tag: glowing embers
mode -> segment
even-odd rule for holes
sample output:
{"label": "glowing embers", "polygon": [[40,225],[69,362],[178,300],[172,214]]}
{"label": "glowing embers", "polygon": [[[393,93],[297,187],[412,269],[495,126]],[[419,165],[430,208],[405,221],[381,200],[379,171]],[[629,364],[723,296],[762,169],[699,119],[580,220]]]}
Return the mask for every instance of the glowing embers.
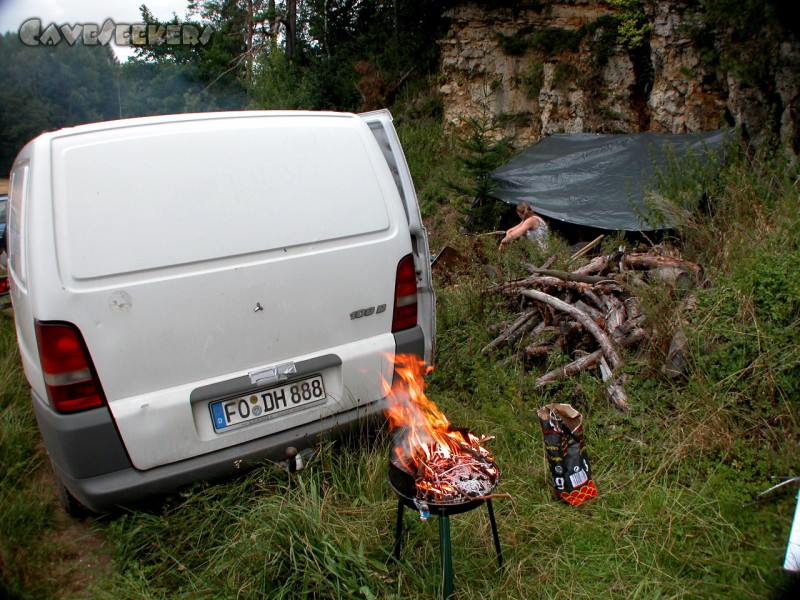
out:
{"label": "glowing embers", "polygon": [[425,364],[415,355],[400,354],[395,357],[395,379],[392,384],[384,383],[387,400],[386,415],[395,437],[389,469],[389,481],[398,493],[430,503],[439,504],[455,504],[483,499],[491,494],[499,481],[499,471],[489,452],[482,445],[493,438],[476,436],[467,429],[452,427],[447,418],[424,393]]}

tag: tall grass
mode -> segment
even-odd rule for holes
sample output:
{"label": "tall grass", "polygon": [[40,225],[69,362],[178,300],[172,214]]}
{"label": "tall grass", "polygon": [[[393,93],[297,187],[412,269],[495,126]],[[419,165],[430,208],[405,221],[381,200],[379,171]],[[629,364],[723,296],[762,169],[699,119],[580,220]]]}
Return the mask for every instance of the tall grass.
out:
{"label": "tall grass", "polygon": [[[494,501],[505,565],[497,569],[486,512],[482,509],[451,517],[456,597],[467,598],[766,598],[779,596],[790,582],[781,570],[797,491],[788,487],[758,499],[778,476],[796,475],[800,459],[797,393],[800,382],[800,280],[796,272],[800,240],[796,170],[774,159],[754,161],[741,154],[723,168],[706,204],[694,210],[679,230],[685,257],[703,265],[711,284],[689,298],[658,288],[644,299],[655,338],[626,357],[631,412],[622,414],[608,404],[600,380],[591,372],[540,391],[532,385],[542,366],[524,363],[511,354],[482,355],[481,349],[491,338],[488,327],[510,316],[517,308],[487,290],[496,280],[521,274],[521,263],[541,260],[522,244],[499,254],[490,241],[436,230],[468,258],[456,273],[436,275],[439,328],[435,370],[429,379],[429,394],[454,423],[497,438],[489,444],[502,471],[500,490],[511,496]],[[383,432],[356,442],[326,446],[305,470],[292,478],[266,465],[232,482],[191,487],[153,511],[134,510],[100,523],[113,546],[114,574],[98,582],[92,598],[435,598],[442,595],[437,518],[421,523],[408,513],[401,560],[391,557],[397,504],[385,481],[390,438]],[[48,516],[27,478],[39,465],[33,423],[22,386],[10,326],[2,327],[3,376],[15,392],[2,394],[4,467],[2,526],[17,552],[3,551],[3,575],[21,573],[25,551],[37,552],[33,527],[14,532],[6,515],[47,524]],[[542,437],[535,411],[548,402],[568,402],[582,413],[599,497],[577,508],[558,503],[548,487]],[[687,332],[690,368],[684,379],[668,379],[660,370],[670,337],[679,325]],[[413,166],[419,151],[430,162],[429,134],[418,130],[406,148]],[[422,176],[417,180],[422,195],[438,183]],[[558,267],[566,267],[566,252],[559,245]]]}
{"label": "tall grass", "polygon": [[0,316],[0,598],[52,593],[54,589],[50,581],[40,576],[39,570],[31,567],[45,562],[51,550],[41,544],[42,532],[53,525],[51,494],[43,488],[41,471],[46,459],[39,448],[38,435],[27,386],[25,382],[16,345],[13,321],[8,311],[1,311]]}

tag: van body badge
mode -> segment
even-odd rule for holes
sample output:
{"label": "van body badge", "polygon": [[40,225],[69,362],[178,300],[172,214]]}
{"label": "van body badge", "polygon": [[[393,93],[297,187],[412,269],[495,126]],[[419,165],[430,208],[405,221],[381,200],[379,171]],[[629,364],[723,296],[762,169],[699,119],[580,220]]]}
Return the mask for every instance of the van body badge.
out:
{"label": "van body badge", "polygon": [[387,304],[382,304],[377,306],[359,309],[350,313],[350,319],[352,320],[385,312]]}

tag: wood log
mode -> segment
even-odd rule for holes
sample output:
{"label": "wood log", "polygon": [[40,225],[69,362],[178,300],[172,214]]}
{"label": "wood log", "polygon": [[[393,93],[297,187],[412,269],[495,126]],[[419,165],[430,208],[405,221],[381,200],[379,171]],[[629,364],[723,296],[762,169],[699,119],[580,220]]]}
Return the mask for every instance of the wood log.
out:
{"label": "wood log", "polygon": [[605,277],[593,275],[587,275],[559,270],[537,268],[530,265],[526,265],[526,268],[535,274],[540,275],[555,277],[565,281],[571,281],[591,284],[595,284],[615,281],[612,277]]}
{"label": "wood log", "polygon": [[580,289],[580,293],[592,303],[598,310],[605,311],[605,306],[600,298],[593,289],[585,288]]}
{"label": "wood log", "polygon": [[676,267],[662,267],[660,268],[652,269],[648,271],[648,278],[651,280],[658,280],[671,287],[681,289],[689,289],[695,282],[695,278],[683,269]]}
{"label": "wood log", "polygon": [[642,328],[635,328],[622,337],[615,341],[619,347],[629,348],[638,344],[647,336],[646,330]]}
{"label": "wood log", "polygon": [[502,322],[498,323],[494,323],[487,326],[487,331],[494,335],[498,335],[512,325],[515,320],[506,320]]}
{"label": "wood log", "polygon": [[534,317],[528,320],[520,326],[510,335],[506,341],[509,343],[513,343],[523,338],[532,330],[540,326],[544,327],[545,323],[541,318],[537,308],[537,311]]}
{"label": "wood log", "polygon": [[[538,315],[538,311],[535,309],[529,309],[524,312],[502,333],[483,348],[481,352],[484,354],[495,348],[513,336],[528,323],[532,321]],[[524,329],[520,336],[524,334],[525,330]],[[532,323],[531,328],[534,326]]]}
{"label": "wood log", "polygon": [[548,269],[555,263],[557,256],[555,255],[551,255],[542,265],[540,268],[543,269]]}
{"label": "wood log", "polygon": [[623,325],[625,321],[625,310],[624,305],[616,296],[607,294],[602,296],[602,300],[606,307],[605,322],[605,330],[613,337],[615,331]]}
{"label": "wood log", "polygon": [[563,337],[567,338],[583,331],[583,325],[577,321],[564,320],[559,322],[559,330],[562,336]]}
{"label": "wood log", "polygon": [[634,296],[630,296],[624,300],[624,303],[628,319],[634,319],[642,315],[643,310],[640,301]]}
{"label": "wood log", "polygon": [[626,394],[623,387],[625,378],[624,375],[615,378],[611,369],[605,359],[605,357],[600,357],[599,364],[602,380],[607,383],[606,390],[609,399],[616,408],[623,412],[629,410],[629,407]]}
{"label": "wood log", "polygon": [[504,282],[496,284],[488,288],[487,287],[487,292],[512,296],[517,294],[520,289],[524,289],[530,287],[532,283],[533,276],[525,279]]}
{"label": "wood log", "polygon": [[684,376],[687,373],[689,364],[688,361],[689,354],[688,345],[688,341],[682,327],[679,327],[671,341],[666,360],[661,371],[669,378],[674,379]]}
{"label": "wood log", "polygon": [[592,284],[581,282],[563,280],[563,279],[557,277],[544,275],[535,275],[528,278],[529,286],[536,286],[548,288],[556,288],[580,291],[591,288]]}
{"label": "wood log", "polygon": [[645,319],[644,315],[640,315],[634,318],[629,319],[614,331],[611,334],[612,339],[617,343],[636,329],[640,329]]}
{"label": "wood log", "polygon": [[531,289],[521,291],[521,295],[537,300],[550,306],[556,310],[569,314],[583,325],[597,340],[604,353],[615,370],[623,363],[613,344],[604,331],[594,322],[590,316],[564,301],[543,292]]}
{"label": "wood log", "polygon": [[601,327],[605,327],[605,319],[603,315],[600,311],[593,307],[585,303],[579,299],[573,303],[574,306],[588,315]]}
{"label": "wood log", "polygon": [[596,238],[585,246],[573,254],[570,258],[570,260],[576,259],[586,254],[591,250],[597,246],[604,238],[606,234],[602,234]]}
{"label": "wood log", "polygon": [[552,382],[561,381],[578,373],[590,367],[597,365],[602,357],[603,353],[602,348],[591,353],[581,357],[566,365],[553,370],[537,378],[533,388],[538,388]]}
{"label": "wood log", "polygon": [[665,268],[669,267],[681,269],[689,272],[693,274],[698,285],[702,282],[702,268],[698,265],[690,261],[668,256],[663,256],[650,253],[632,253],[624,256],[623,263],[626,268],[647,270]]}
{"label": "wood log", "polygon": [[547,355],[553,350],[554,346],[553,344],[531,344],[523,349],[522,352],[524,355],[530,358],[539,358]]}
{"label": "wood log", "polygon": [[606,269],[610,260],[610,256],[606,255],[593,258],[589,263],[579,268],[572,271],[572,273],[582,275],[591,275],[599,273]]}
{"label": "wood log", "polygon": [[531,343],[522,350],[523,354],[531,358],[543,356],[547,354],[553,349],[554,345],[551,339],[543,342],[539,339],[544,332],[555,333],[558,328],[551,326],[547,326],[543,320],[534,328],[530,335]]}

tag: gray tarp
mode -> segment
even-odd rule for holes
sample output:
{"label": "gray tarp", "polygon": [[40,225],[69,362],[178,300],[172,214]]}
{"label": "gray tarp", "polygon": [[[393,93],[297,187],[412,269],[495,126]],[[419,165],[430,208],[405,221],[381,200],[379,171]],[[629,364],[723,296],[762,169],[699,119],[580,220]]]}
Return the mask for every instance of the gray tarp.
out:
{"label": "gray tarp", "polygon": [[652,213],[645,199],[646,190],[654,189],[656,172],[667,172],[672,156],[679,166],[689,154],[696,159],[705,160],[721,157],[726,134],[724,130],[698,134],[660,134],[647,132],[634,134],[557,134],[544,138],[492,173],[495,186],[492,196],[514,205],[526,200],[538,213],[550,218],[580,225],[610,230],[643,231],[667,228],[673,224]]}

